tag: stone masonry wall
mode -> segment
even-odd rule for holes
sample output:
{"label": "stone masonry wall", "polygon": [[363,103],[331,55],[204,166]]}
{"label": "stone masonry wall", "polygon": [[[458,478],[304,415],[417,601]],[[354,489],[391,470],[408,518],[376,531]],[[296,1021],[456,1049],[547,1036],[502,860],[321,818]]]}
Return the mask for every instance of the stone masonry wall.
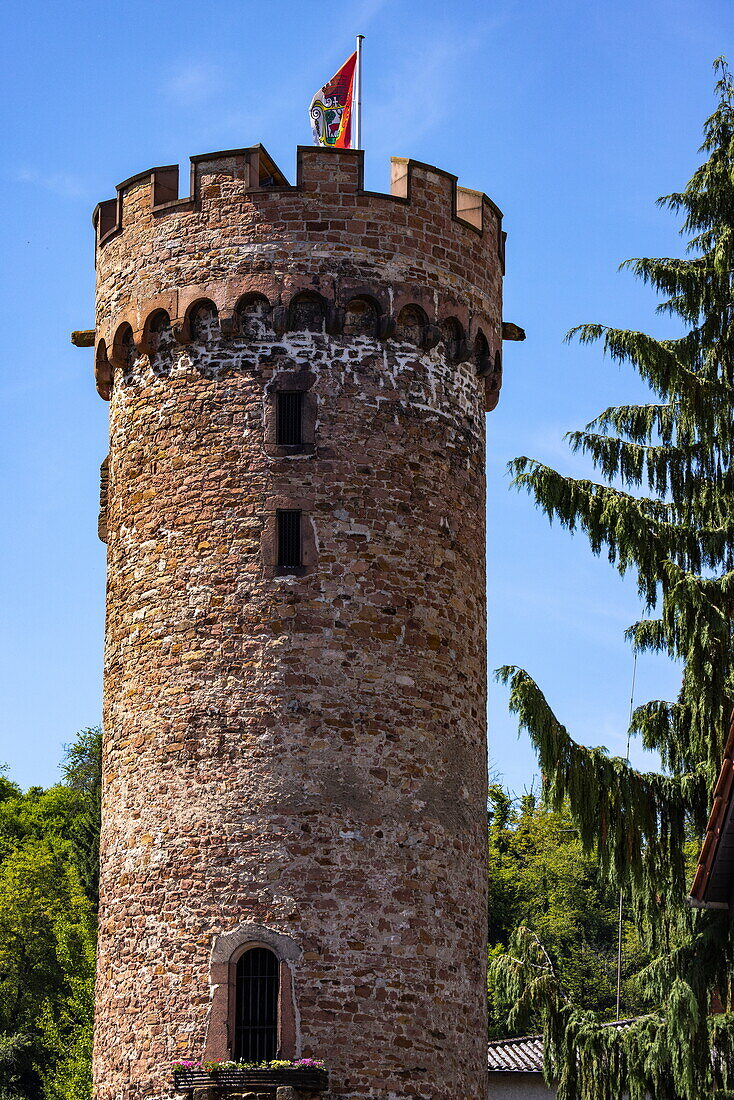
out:
{"label": "stone masonry wall", "polygon": [[[361,213],[318,247],[301,240],[306,195],[295,191],[249,198],[229,160],[200,183],[210,205],[149,215],[149,183],[138,183],[127,196],[122,225],[98,249],[98,377],[111,398],[107,532],[108,554],[101,910],[94,1062],[95,1100],[151,1100],[171,1096],[170,1062],[202,1055],[222,1042],[212,951],[220,936],[252,924],[293,941],[293,1053],[327,1060],[334,1100],[478,1100],[486,1095],[485,957],[486,933],[486,762],[484,384],[471,357],[451,362],[444,339],[416,345],[401,328],[383,336],[280,330],[277,313],[294,289],[312,287],[337,302],[366,287],[387,313],[412,300],[437,324],[450,308],[471,337],[479,319],[492,348],[500,330],[498,227],[480,234],[445,214],[412,225],[410,204],[402,205],[389,243],[369,245]],[[265,445],[266,414],[279,376],[307,372],[317,407],[313,453],[285,455]],[[303,508],[314,555],[303,576],[274,576],[268,565],[268,534],[277,507]],[[275,309],[243,331],[232,304],[243,288],[265,292]],[[355,159],[326,152],[313,158],[330,202],[345,199],[329,182]],[[217,306],[188,319],[185,306],[204,296]],[[468,272],[447,258],[464,238]],[[150,336],[145,323],[156,308],[170,316]],[[431,232],[447,256],[426,255]],[[364,198],[370,210],[389,201]],[[118,335],[129,322],[133,342]]]}

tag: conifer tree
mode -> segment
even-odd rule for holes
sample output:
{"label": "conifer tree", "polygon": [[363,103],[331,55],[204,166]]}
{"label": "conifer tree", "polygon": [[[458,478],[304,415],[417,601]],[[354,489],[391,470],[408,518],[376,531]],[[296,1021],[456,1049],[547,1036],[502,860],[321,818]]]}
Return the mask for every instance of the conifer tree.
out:
{"label": "conifer tree", "polygon": [[[503,668],[497,675],[511,686],[510,704],[537,748],[547,798],[558,807],[567,799],[587,849],[596,853],[612,884],[625,890],[632,916],[646,932],[655,960],[641,974],[640,985],[649,1012],[625,1031],[604,1025],[569,1001],[540,942],[520,928],[506,956],[494,964],[496,978],[516,1001],[515,1018],[527,1007],[543,1013],[546,1032],[546,1072],[559,1083],[558,1100],[611,1100],[628,1091],[631,1100],[723,1096],[734,1087],[734,1004],[730,1003],[734,953],[727,913],[691,910],[685,902],[692,839],[702,835],[734,697],[734,476],[731,459],[734,448],[734,83],[723,58],[716,61],[718,105],[704,126],[704,161],[684,190],[658,201],[682,217],[687,246],[685,258],[639,259],[623,264],[664,296],[658,309],[681,322],[677,338],[660,340],[640,332],[587,323],[568,334],[584,343],[598,342],[613,360],[632,366],[654,391],[651,403],[610,408],[570,438],[571,449],[590,456],[600,481],[573,479],[526,457],[511,463],[515,486],[527,490],[552,521],[585,534],[594,553],[605,553],[621,574],[634,574],[648,616],[630,627],[627,634],[636,651],[660,651],[684,662],[681,686],[675,701],[650,701],[635,710],[630,731],[660,755],[665,772],[641,774],[622,760],[578,744],[557,719],[540,688],[522,668]],[[713,993],[722,998],[726,1012],[712,1017],[709,1012]]]}

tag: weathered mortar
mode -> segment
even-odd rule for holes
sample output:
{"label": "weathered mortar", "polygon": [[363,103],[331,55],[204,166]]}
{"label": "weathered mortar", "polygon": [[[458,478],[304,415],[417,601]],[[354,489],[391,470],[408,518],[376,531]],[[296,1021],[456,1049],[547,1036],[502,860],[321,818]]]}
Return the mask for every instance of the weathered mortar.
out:
{"label": "weathered mortar", "polygon": [[[98,249],[97,382],[111,398],[109,478],[106,515],[108,557],[101,911],[94,1069],[96,1100],[146,1100],[171,1096],[169,1063],[176,1057],[226,1056],[213,951],[218,936],[253,924],[292,941],[293,1054],[326,1058],[337,1100],[478,1100],[486,1095],[485,961],[486,915],[486,700],[484,562],[484,406],[495,401],[499,376],[478,377],[473,356],[451,360],[437,326],[453,315],[471,344],[481,328],[494,363],[501,336],[499,215],[485,199],[482,232],[456,219],[453,177],[414,165],[409,202],[360,192],[358,154],[302,150],[299,189],[251,190],[253,151],[198,161],[194,197],[152,211],[155,183],[146,175],[125,187]],[[311,372],[317,413],[313,453],[283,455],[264,443],[271,388],[285,371]],[[302,576],[274,576],[268,566],[268,526],[277,507],[302,507],[312,532],[314,563]],[[288,331],[285,305],[301,289],[316,290],[329,302],[328,332]],[[343,335],[341,310],[356,295],[371,295],[382,314],[382,337]],[[418,348],[393,321],[406,302],[421,305],[436,333]],[[243,332],[234,315],[238,297],[254,290],[268,297],[274,313]],[[218,307],[192,328],[188,307],[204,297]],[[167,309],[173,327],[151,336],[149,322],[156,309]]]}

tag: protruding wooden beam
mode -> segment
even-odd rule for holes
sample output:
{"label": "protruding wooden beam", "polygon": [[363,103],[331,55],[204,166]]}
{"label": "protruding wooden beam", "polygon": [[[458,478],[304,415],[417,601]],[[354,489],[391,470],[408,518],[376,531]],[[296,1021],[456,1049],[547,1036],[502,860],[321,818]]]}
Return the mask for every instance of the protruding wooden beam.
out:
{"label": "protruding wooden beam", "polygon": [[513,323],[502,321],[502,339],[512,341],[524,341],[526,338],[525,330]]}
{"label": "protruding wooden beam", "polygon": [[74,346],[79,347],[94,347],[95,339],[96,329],[89,329],[87,330],[76,330],[71,333],[71,341]]}

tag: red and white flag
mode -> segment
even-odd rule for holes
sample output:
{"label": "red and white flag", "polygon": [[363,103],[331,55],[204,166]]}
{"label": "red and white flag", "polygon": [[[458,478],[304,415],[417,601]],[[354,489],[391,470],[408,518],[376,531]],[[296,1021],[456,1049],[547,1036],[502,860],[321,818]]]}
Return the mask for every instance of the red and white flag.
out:
{"label": "red and white flag", "polygon": [[354,127],[353,122],[353,112],[355,97],[355,77],[357,62],[357,50],[347,60],[329,82],[316,93],[311,102],[310,113],[314,144],[340,148],[353,148]]}

